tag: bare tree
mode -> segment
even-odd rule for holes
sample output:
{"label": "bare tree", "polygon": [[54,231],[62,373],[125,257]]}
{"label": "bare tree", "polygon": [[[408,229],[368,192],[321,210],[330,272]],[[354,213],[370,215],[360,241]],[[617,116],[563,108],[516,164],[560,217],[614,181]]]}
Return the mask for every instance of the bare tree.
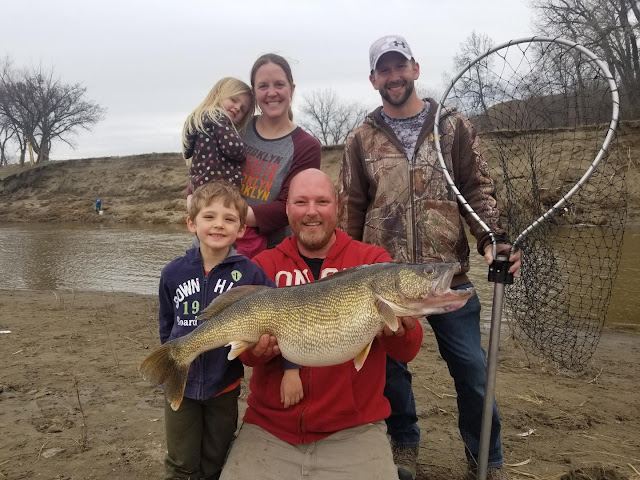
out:
{"label": "bare tree", "polygon": [[539,124],[536,128],[545,128],[574,125],[583,125],[596,122],[607,116],[606,112],[611,110],[610,95],[605,94],[609,87],[603,81],[597,65],[576,49],[567,48],[556,43],[538,43],[533,46],[531,59],[534,65],[527,80],[530,104],[535,100],[538,105],[538,118],[545,117],[545,122]]}
{"label": "bare tree", "polygon": [[625,114],[634,118],[640,118],[640,63],[638,37],[640,33],[640,6],[636,0],[533,0],[532,5],[537,11],[536,27],[546,36],[561,36],[581,44],[593,51],[604,61],[619,82],[621,93],[627,100],[623,103],[630,108]]}
{"label": "bare tree", "polygon": [[10,140],[14,137],[15,133],[13,127],[6,117],[0,116],[0,167],[8,165],[8,158],[7,147]]}
{"label": "bare tree", "polygon": [[[487,113],[489,106],[487,101],[492,95],[492,70],[491,57],[485,57],[480,62],[475,62],[469,71],[456,82],[456,95],[467,103],[467,111],[478,114]],[[488,35],[473,31],[459,46],[459,52],[454,56],[453,63],[454,71],[457,73],[468,67],[472,61],[492,48],[493,42]]]}
{"label": "bare tree", "polygon": [[420,99],[431,98],[437,101],[441,99],[443,91],[433,87],[427,85],[421,82],[415,82],[414,86],[416,93]]}
{"label": "bare tree", "polygon": [[92,126],[103,118],[105,110],[99,105],[85,99],[86,88],[79,84],[66,84],[54,76],[54,71],[41,68],[18,71],[13,70],[7,61],[0,70],[0,116],[4,117],[14,128],[21,152],[21,165],[24,161],[27,144],[31,145],[36,153],[38,163],[48,161],[53,141],[62,141],[72,147],[71,136],[81,129],[89,130]]}
{"label": "bare tree", "polygon": [[10,138],[6,140],[14,139],[18,143],[20,152],[20,158],[19,165],[24,165],[28,137],[34,134],[37,124],[34,113],[31,108],[30,95],[27,91],[25,84],[19,80],[19,75],[12,67],[10,59],[4,59],[0,65],[0,116],[5,126],[7,134]]}
{"label": "bare tree", "polygon": [[336,145],[344,143],[348,134],[356,127],[363,122],[367,112],[365,107],[356,103],[344,103],[332,88],[323,90],[316,90],[304,95],[301,126],[311,133],[324,145]]}

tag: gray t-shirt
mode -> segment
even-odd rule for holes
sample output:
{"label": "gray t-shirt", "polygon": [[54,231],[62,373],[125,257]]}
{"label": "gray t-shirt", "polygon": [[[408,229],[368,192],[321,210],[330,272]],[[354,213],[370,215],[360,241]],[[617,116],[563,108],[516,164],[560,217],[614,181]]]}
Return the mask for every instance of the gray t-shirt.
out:
{"label": "gray t-shirt", "polygon": [[414,154],[416,144],[420,133],[429,112],[430,107],[430,103],[426,101],[423,109],[416,115],[406,118],[392,118],[385,114],[384,109],[381,112],[382,117],[394,132],[403,146],[406,155],[408,159],[412,158]]}
{"label": "gray t-shirt", "polygon": [[290,233],[285,208],[286,200],[290,181],[296,173],[307,168],[320,168],[321,158],[321,145],[316,139],[298,127],[290,133],[278,139],[265,139],[258,134],[254,120],[242,134],[246,152],[246,161],[242,170],[243,177],[241,190],[247,202],[253,209],[257,219],[260,233],[267,236],[267,247],[271,248],[279,243]]}

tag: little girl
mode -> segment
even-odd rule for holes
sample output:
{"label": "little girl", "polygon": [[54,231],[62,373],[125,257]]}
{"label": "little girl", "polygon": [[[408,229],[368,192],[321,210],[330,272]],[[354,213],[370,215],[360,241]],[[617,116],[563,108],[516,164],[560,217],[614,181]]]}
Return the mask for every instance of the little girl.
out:
{"label": "little girl", "polygon": [[[225,77],[215,84],[203,102],[188,116],[183,129],[183,156],[190,167],[187,194],[187,210],[194,191],[200,186],[213,181],[229,182],[240,188],[242,177],[242,170],[246,157],[244,145],[237,131],[242,130],[251,122],[255,109],[255,101],[251,88],[243,82],[231,77]],[[303,394],[298,365],[285,361],[283,379],[281,385],[281,401],[286,407],[297,404],[302,398]],[[265,249],[267,244],[266,236],[260,235],[256,229],[247,226],[243,236],[238,236],[236,240],[237,252],[251,258]]]}
{"label": "little girl", "polygon": [[[203,101],[187,118],[184,125],[182,138],[183,148],[183,156],[190,167],[187,191],[187,210],[190,204],[193,193],[197,187],[215,181],[230,183],[240,188],[242,179],[242,170],[246,157],[244,145],[238,133],[246,127],[252,119],[255,111],[255,101],[250,87],[240,80],[230,77],[224,77],[216,83]],[[238,238],[236,244],[238,252],[250,258],[266,248],[266,237],[259,234],[256,229],[247,227],[244,236]]]}

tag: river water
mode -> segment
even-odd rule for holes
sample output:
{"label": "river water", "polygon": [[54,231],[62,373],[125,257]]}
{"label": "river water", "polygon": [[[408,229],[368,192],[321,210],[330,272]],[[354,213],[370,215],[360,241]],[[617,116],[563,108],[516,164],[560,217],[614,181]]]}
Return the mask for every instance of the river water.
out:
{"label": "river water", "polygon": [[[139,226],[125,225],[110,226],[91,224],[42,224],[0,224],[0,289],[66,290],[73,289],[78,290],[156,294],[160,272],[163,266],[171,260],[183,254],[191,244],[193,238],[184,225]],[[631,287],[637,285],[640,274],[640,231],[626,231],[624,239],[621,262],[607,317],[607,323],[629,323],[640,324],[640,294]],[[493,285],[487,281],[487,267],[482,258],[472,250],[471,276],[483,304],[483,317],[486,321],[490,316]]]}
{"label": "river water", "polygon": [[10,288],[44,290],[67,289],[128,292],[147,294],[157,294],[160,271],[165,264],[183,253],[191,244],[192,234],[187,231],[186,226],[110,226],[91,224],[22,224],[0,225],[0,289]]}

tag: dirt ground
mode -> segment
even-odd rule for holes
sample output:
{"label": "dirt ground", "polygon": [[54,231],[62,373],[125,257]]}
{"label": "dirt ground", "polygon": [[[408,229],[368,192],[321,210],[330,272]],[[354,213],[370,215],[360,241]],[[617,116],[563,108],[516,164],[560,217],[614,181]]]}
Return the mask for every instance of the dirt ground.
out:
{"label": "dirt ground", "polygon": [[[163,398],[159,389],[144,382],[137,371],[140,361],[159,343],[156,327],[157,299],[153,296],[111,293],[0,291],[0,467],[0,479],[117,479],[144,480],[162,477],[164,444]],[[496,394],[503,422],[503,445],[507,467],[514,479],[640,479],[640,330],[605,330],[599,346],[586,372],[579,374],[560,371],[553,365],[525,353],[506,332],[502,337]],[[423,437],[420,453],[419,479],[439,480],[460,478],[464,464],[463,447],[457,429],[455,391],[444,362],[438,355],[434,336],[427,330],[421,353],[410,366],[414,374],[414,387]],[[246,398],[246,384],[241,398]]]}

